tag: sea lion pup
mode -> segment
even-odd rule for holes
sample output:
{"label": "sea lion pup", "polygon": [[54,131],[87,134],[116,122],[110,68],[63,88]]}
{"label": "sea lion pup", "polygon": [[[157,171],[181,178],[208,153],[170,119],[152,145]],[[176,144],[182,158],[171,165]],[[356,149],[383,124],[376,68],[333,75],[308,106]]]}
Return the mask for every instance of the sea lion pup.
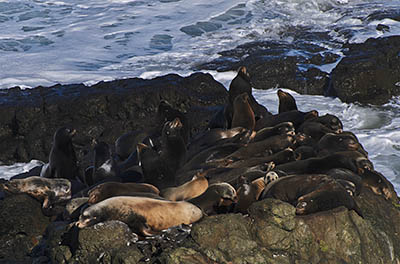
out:
{"label": "sea lion pup", "polygon": [[239,212],[245,214],[252,203],[256,202],[259,198],[262,192],[267,185],[279,178],[278,174],[276,172],[270,171],[263,177],[258,178],[254,180],[250,183],[245,182],[238,188],[237,193],[238,197],[238,201],[235,205],[234,212]]}
{"label": "sea lion pup", "polygon": [[89,198],[88,203],[91,204],[97,203],[111,197],[120,196],[135,196],[139,193],[143,192],[144,193],[151,193],[157,195],[160,193],[159,189],[151,184],[141,183],[129,183],[111,182],[108,182],[97,185],[88,191],[88,196]]}
{"label": "sea lion pup", "polygon": [[178,201],[187,200],[194,198],[200,195],[207,190],[208,186],[208,181],[206,177],[205,178],[206,173],[198,173],[193,177],[191,181],[185,183],[177,187],[172,187],[162,190],[160,196],[168,200],[174,201]]}
{"label": "sea lion pup", "polygon": [[227,158],[236,160],[249,158],[250,157],[254,157],[267,156],[276,153],[285,149],[292,146],[295,141],[295,137],[291,135],[277,135],[268,138],[264,140],[247,144],[231,154],[227,156]]}
{"label": "sea lion pup", "polygon": [[290,94],[279,89],[277,92],[278,98],[279,98],[279,102],[278,113],[281,113],[290,111],[294,110],[298,110],[296,102],[293,96]]}
{"label": "sea lion pup", "polygon": [[2,184],[4,189],[9,192],[16,194],[21,193],[25,193],[42,202],[42,209],[46,210],[50,209],[56,204],[62,203],[67,201],[71,199],[72,193],[72,185],[70,181],[66,179],[62,178],[50,179],[37,176],[33,176],[23,179],[17,179],[6,182]]}
{"label": "sea lion pup", "polygon": [[259,104],[256,100],[252,94],[252,88],[250,80],[250,75],[245,67],[241,66],[238,70],[237,76],[231,81],[228,92],[229,96],[229,103],[225,112],[227,117],[228,123],[231,124],[232,117],[234,110],[233,112],[234,106],[233,108],[235,98],[239,95],[243,93],[247,93],[249,97],[249,102],[254,113],[256,121],[257,120],[272,114],[264,106]]}
{"label": "sea lion pup", "polygon": [[256,142],[261,141],[275,135],[285,135],[283,134],[291,135],[295,135],[295,129],[292,122],[283,122],[271,127],[266,127],[258,131],[257,132],[255,136],[251,141],[252,142]]}
{"label": "sea lion pup", "polygon": [[135,131],[131,131],[120,136],[115,142],[115,153],[120,161],[123,161],[127,159],[131,154],[133,152],[136,150],[136,145],[145,141],[148,137],[147,133],[141,130],[137,130]]}
{"label": "sea lion pup", "polygon": [[291,110],[293,111],[284,112],[279,114],[268,116],[265,117],[256,121],[256,123],[255,130],[258,131],[266,127],[272,127],[279,124],[279,123],[286,122],[292,122],[296,130],[304,121],[311,119],[314,120],[318,115],[318,111],[314,110],[308,112],[304,112],[297,110]]}
{"label": "sea lion pup", "polygon": [[72,141],[72,137],[76,134],[76,130],[73,130],[66,127],[60,127],[54,134],[52,146],[49,157],[49,163],[47,167],[44,166],[41,173],[41,177],[52,178],[63,178],[73,180],[79,177],[79,170],[77,164],[77,160],[75,152],[73,146]]}
{"label": "sea lion pup", "polygon": [[91,226],[97,223],[110,220],[118,220],[127,224],[133,231],[145,236],[150,236],[170,227],[182,224],[190,224],[195,222],[202,218],[203,214],[212,214],[217,207],[234,202],[237,198],[235,189],[231,185],[224,183],[211,185],[202,195],[190,200],[190,202],[184,201],[170,201],[160,200],[144,197],[136,197],[120,196],[110,198],[86,208],[82,213],[76,225],[80,228]]}
{"label": "sea lion pup", "polygon": [[367,153],[363,149],[359,143],[356,138],[351,135],[342,133],[338,134],[328,133],[321,138],[318,142],[317,146],[318,156],[325,156],[336,152],[343,151],[358,151],[366,157],[368,157]]}
{"label": "sea lion pup", "polygon": [[172,107],[172,105],[168,102],[164,100],[161,100],[158,107],[157,117],[158,119],[158,123],[163,127],[165,123],[169,121],[173,121],[177,118],[180,120],[181,124],[181,128],[179,132],[181,135],[185,143],[185,145],[189,142],[191,126],[190,125],[190,121],[186,116],[185,114],[178,110]]}
{"label": "sea lion pup", "polygon": [[253,134],[251,131],[242,127],[234,127],[236,128],[226,129],[216,128],[208,130],[203,133],[198,134],[190,143],[187,149],[187,160],[190,160],[194,156],[200,152],[210,147],[230,143],[238,143],[247,144],[250,140]]}
{"label": "sea lion pup", "polygon": [[337,152],[333,154],[323,157],[310,158],[305,160],[299,160],[291,162],[285,164],[277,165],[276,168],[285,172],[291,174],[323,173],[331,169],[336,168],[345,168],[350,170],[360,175],[366,170],[373,170],[373,164],[365,156],[360,153],[356,151],[344,151],[342,152]]}
{"label": "sea lion pup", "polygon": [[313,191],[301,196],[297,199],[296,210],[296,215],[303,215],[333,209],[340,206],[343,206],[350,210],[354,210],[359,216],[364,217],[360,209],[357,205],[354,199],[344,187],[339,183],[335,181],[330,181],[324,184],[323,184],[317,188]]}
{"label": "sea lion pup", "polygon": [[233,114],[231,127],[233,128],[238,127],[243,127],[251,131],[253,131],[255,126],[255,118],[254,113],[250,105],[249,101],[249,97],[247,93],[242,93],[235,98],[233,104]]}

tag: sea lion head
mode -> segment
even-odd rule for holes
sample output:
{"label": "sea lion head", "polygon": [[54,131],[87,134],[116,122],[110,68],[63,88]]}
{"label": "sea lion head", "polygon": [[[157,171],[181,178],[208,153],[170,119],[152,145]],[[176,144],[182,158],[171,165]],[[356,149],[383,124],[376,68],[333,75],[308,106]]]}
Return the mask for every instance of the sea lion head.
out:
{"label": "sea lion head", "polygon": [[267,185],[276,180],[280,177],[279,176],[275,171],[270,171],[265,175],[264,180],[265,185]]}
{"label": "sea lion head", "polygon": [[94,225],[95,224],[104,221],[104,214],[101,209],[101,208],[95,205],[84,209],[80,216],[78,222],[77,220],[76,225],[78,228],[82,228]]}
{"label": "sea lion head", "polygon": [[237,200],[237,195],[236,191],[234,187],[227,183],[214,183],[209,186],[208,191],[218,195],[219,199],[218,206],[228,206],[233,203],[238,201]]}
{"label": "sea lion head", "polygon": [[374,170],[364,170],[362,176],[361,174],[362,180],[362,182],[364,186],[370,188],[375,194],[383,196],[386,200],[391,200],[394,196],[392,191],[393,187],[390,183],[383,175],[378,172]]}
{"label": "sea lion head", "polygon": [[72,137],[76,134],[76,131],[77,130],[66,127],[62,127],[58,129],[57,130],[54,135],[53,139],[55,144],[61,146],[67,144],[72,141]]}
{"label": "sea lion head", "polygon": [[181,136],[180,131],[183,127],[183,125],[181,121],[177,116],[173,121],[169,121],[164,124],[162,131],[162,136],[165,138],[179,137]]}

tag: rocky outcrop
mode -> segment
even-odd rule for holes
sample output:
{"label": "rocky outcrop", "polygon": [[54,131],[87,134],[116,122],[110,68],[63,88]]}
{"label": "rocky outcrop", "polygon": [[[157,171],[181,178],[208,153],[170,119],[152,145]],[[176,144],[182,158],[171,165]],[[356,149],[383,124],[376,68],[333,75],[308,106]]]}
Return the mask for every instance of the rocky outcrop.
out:
{"label": "rocky outcrop", "polygon": [[137,237],[125,224],[118,221],[104,222],[91,227],[78,230],[74,239],[69,224],[62,222],[53,222],[48,228],[40,246],[45,249],[41,257],[54,263],[135,263],[215,263],[358,263],[391,263],[396,264],[400,262],[400,228],[398,224],[400,220],[399,204],[393,204],[374,194],[365,188],[357,200],[365,218],[343,207],[304,216],[297,216],[293,205],[274,199],[267,199],[255,203],[250,207],[248,215],[236,214],[224,214],[205,217],[193,225],[189,235],[174,227],[152,239],[138,242]]}
{"label": "rocky outcrop", "polygon": [[185,78],[173,74],[149,80],[145,80],[137,78],[105,82],[101,82],[88,88],[82,84],[72,85],[57,85],[50,87],[38,87],[33,89],[25,90],[14,88],[0,94],[0,156],[0,160],[5,163],[26,162],[35,159],[47,161],[50,150],[53,135],[57,128],[68,125],[76,129],[79,133],[73,138],[79,159],[89,151],[92,139],[97,139],[112,144],[121,135],[132,130],[143,129],[150,131],[158,126],[156,116],[158,105],[161,100],[167,100],[173,107],[182,111],[196,122],[191,126],[194,134],[200,127],[205,126],[213,111],[212,106],[223,104],[227,101],[227,91],[222,85],[214,80],[210,74],[197,73]]}
{"label": "rocky outcrop", "polygon": [[38,245],[43,235],[46,228],[50,222],[50,219],[42,214],[40,202],[37,201],[25,194],[18,194],[20,195],[7,196],[0,201],[0,263],[30,263],[30,255],[33,248]]}
{"label": "rocky outcrop", "polygon": [[345,50],[344,57],[332,72],[332,92],[345,102],[356,102],[380,105],[386,103],[394,96],[400,95],[400,36],[394,36],[385,38],[369,39],[365,42],[360,44],[349,44],[344,46]]}

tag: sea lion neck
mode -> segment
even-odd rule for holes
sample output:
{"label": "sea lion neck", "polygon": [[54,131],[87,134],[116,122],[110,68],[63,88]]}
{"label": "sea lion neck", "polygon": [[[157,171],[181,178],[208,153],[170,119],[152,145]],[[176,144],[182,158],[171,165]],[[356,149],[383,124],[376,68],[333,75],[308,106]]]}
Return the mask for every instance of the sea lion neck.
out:
{"label": "sea lion neck", "polygon": [[221,198],[219,194],[212,189],[207,189],[204,193],[197,197],[193,198],[187,201],[193,204],[202,210],[204,214],[211,214],[214,210],[214,206],[218,204]]}

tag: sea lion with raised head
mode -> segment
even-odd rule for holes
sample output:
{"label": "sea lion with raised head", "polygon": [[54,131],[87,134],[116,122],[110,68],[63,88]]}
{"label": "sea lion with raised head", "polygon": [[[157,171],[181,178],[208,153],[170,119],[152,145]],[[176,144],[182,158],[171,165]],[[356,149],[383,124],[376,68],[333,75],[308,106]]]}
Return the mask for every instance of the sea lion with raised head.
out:
{"label": "sea lion with raised head", "polygon": [[294,98],[291,94],[288,93],[283,91],[284,90],[279,89],[277,92],[277,93],[279,100],[278,113],[281,113],[290,111],[294,110],[298,110],[296,102]]}

